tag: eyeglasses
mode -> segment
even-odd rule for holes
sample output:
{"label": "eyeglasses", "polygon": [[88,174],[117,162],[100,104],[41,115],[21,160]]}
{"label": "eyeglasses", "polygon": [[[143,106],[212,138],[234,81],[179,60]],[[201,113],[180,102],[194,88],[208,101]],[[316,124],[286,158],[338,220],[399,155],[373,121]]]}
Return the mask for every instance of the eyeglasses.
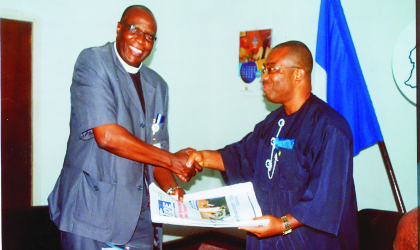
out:
{"label": "eyeglasses", "polygon": [[281,69],[290,68],[301,68],[296,66],[286,67],[277,67],[279,68],[269,67],[263,66],[261,70],[261,75],[266,74],[264,73],[273,74],[281,70]]}
{"label": "eyeglasses", "polygon": [[151,42],[155,41],[158,38],[153,35],[146,33],[142,31],[138,28],[133,25],[127,24],[126,22],[122,21],[119,22],[129,27],[129,32],[133,34],[139,35],[139,37],[143,33],[146,39],[147,40]]}

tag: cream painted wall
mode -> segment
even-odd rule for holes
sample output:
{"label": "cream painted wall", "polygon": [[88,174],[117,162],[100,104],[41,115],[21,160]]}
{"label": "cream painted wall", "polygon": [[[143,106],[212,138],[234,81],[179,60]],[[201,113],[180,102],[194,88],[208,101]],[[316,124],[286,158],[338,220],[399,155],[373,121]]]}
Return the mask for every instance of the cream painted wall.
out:
{"label": "cream painted wall", "polygon": [[[243,84],[238,76],[238,31],[260,29],[272,29],[272,45],[289,40],[302,40],[315,55],[317,27],[320,1],[298,0],[269,0],[255,1],[245,0],[181,1],[159,0],[145,0],[141,3],[148,6],[154,13],[158,22],[158,37],[153,54],[146,62],[168,82],[170,89],[169,129],[171,140],[170,151],[174,152],[189,146],[199,149],[216,149],[240,139],[253,129],[254,125],[265,117],[273,107],[265,102],[261,91],[253,94],[242,94],[238,88]],[[60,171],[64,158],[69,131],[70,97],[69,91],[74,63],[82,48],[102,45],[115,39],[116,26],[124,8],[139,1],[59,0],[1,0],[1,16],[34,21],[33,51],[34,55],[33,86],[34,194],[34,205],[44,205]],[[413,209],[417,205],[416,150],[416,107],[408,102],[400,93],[393,79],[391,68],[392,53],[399,35],[410,22],[415,19],[415,0],[342,0],[342,4],[393,166],[407,210]],[[364,150],[354,158],[354,174],[359,209],[369,208],[397,210],[377,145]],[[190,192],[221,186],[222,182],[217,171],[206,171],[191,182],[182,185]],[[184,234],[168,229],[170,235],[181,236],[189,233],[186,228]],[[165,241],[175,237],[166,236]],[[320,97],[325,94],[315,91]]]}

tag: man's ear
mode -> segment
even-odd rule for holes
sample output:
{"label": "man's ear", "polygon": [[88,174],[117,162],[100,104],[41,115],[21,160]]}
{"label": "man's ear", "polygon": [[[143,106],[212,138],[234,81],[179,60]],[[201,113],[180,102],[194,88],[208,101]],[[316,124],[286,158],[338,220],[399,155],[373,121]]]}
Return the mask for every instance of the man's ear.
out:
{"label": "man's ear", "polygon": [[305,77],[306,73],[304,69],[302,68],[297,68],[295,71],[295,79],[297,82],[301,82]]}
{"label": "man's ear", "polygon": [[117,37],[119,33],[121,28],[121,24],[122,23],[118,22],[117,27]]}

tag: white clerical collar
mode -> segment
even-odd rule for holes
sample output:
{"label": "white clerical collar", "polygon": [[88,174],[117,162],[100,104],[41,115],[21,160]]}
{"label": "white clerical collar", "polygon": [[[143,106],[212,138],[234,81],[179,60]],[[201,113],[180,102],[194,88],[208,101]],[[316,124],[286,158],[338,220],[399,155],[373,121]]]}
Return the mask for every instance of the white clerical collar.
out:
{"label": "white clerical collar", "polygon": [[116,46],[116,42],[114,42],[114,49],[117,56],[117,57],[126,71],[131,74],[135,74],[139,71],[142,66],[142,62],[139,67],[134,67],[130,65],[127,64],[120,56],[117,50]]}

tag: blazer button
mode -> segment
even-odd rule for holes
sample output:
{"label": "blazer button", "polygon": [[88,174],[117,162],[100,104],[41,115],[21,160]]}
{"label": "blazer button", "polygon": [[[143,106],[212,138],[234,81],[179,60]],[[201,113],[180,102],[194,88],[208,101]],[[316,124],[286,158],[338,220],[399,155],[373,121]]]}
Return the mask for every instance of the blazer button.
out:
{"label": "blazer button", "polygon": [[98,191],[99,190],[98,186],[94,186],[94,191]]}
{"label": "blazer button", "polygon": [[141,128],[144,128],[145,126],[144,122],[143,124],[142,122],[140,125]]}
{"label": "blazer button", "polygon": [[139,191],[143,190],[143,188],[140,184],[137,188],[139,189],[137,190],[141,190]]}

